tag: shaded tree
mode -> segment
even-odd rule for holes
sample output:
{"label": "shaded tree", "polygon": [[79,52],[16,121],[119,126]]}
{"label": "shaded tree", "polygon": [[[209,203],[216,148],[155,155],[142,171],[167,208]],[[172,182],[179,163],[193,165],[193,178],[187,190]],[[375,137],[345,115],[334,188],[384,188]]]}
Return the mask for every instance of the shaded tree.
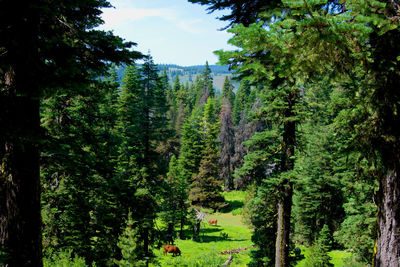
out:
{"label": "shaded tree", "polygon": [[234,189],[233,179],[232,172],[233,171],[232,164],[232,159],[234,152],[234,129],[232,120],[231,109],[231,104],[227,98],[223,97],[223,101],[224,101],[220,116],[220,131],[218,137],[218,141],[220,144],[220,157],[219,162],[221,167],[220,176],[224,183],[224,187],[225,191],[229,191]]}
{"label": "shaded tree", "polygon": [[42,266],[40,198],[39,157],[41,142],[43,138],[40,126],[40,99],[46,94],[50,95],[56,93],[58,88],[63,88],[62,92],[83,89],[94,77],[105,72],[110,62],[127,62],[138,56],[138,52],[129,52],[127,48],[131,47],[134,43],[124,43],[122,39],[115,36],[111,33],[93,29],[101,24],[101,8],[111,7],[107,1],[58,1],[20,4],[12,1],[2,1],[0,5],[0,32],[3,37],[0,42],[0,73],[2,73],[0,83],[1,130],[0,145],[0,154],[2,163],[0,181],[1,192],[0,203],[0,221],[0,246],[8,255],[6,262],[9,266],[25,266],[29,265]]}
{"label": "shaded tree", "polygon": [[201,128],[201,136],[204,141],[204,145],[198,173],[193,178],[189,194],[189,199],[194,206],[213,208],[215,210],[219,209],[225,206],[224,199],[221,194],[222,190],[222,181],[219,180],[218,164],[219,154],[217,141],[217,137],[219,130],[219,124],[216,117],[214,108],[213,99],[209,98],[204,106],[204,113],[200,124]]}

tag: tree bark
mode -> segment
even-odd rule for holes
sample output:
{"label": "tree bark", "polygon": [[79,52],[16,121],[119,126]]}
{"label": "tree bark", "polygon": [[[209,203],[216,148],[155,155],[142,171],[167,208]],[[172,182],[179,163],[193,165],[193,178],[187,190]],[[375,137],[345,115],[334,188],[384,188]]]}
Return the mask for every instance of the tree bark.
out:
{"label": "tree bark", "polygon": [[[275,267],[282,267],[289,266],[289,243],[290,223],[293,189],[293,182],[286,178],[281,181],[279,189],[280,196],[278,199],[278,205],[277,232],[275,252]],[[285,112],[284,117],[287,121],[284,123],[283,140],[283,153],[280,165],[281,173],[294,170],[294,151],[296,136],[296,121],[292,119],[295,114],[294,108],[297,100],[297,90],[292,90],[287,97],[287,101],[288,107]]]}
{"label": "tree bark", "polygon": [[400,185],[399,168],[394,168],[387,173],[380,181],[380,188],[378,200],[378,237],[376,247],[376,252],[374,260],[374,267],[396,267],[400,266],[400,190]]}
{"label": "tree bark", "polygon": [[288,180],[286,183],[282,185],[281,193],[283,193],[283,198],[279,199],[278,206],[278,214],[277,231],[275,261],[275,266],[278,267],[289,266],[289,244],[290,222],[293,190],[292,185]]}
{"label": "tree bark", "polygon": [[6,254],[6,261],[4,265],[9,267],[32,266],[42,266],[42,248],[41,225],[40,194],[39,158],[38,139],[40,132],[39,101],[28,97],[5,97],[3,96],[0,101],[0,112],[1,116],[0,121],[1,127],[0,146],[0,194],[0,245]]}

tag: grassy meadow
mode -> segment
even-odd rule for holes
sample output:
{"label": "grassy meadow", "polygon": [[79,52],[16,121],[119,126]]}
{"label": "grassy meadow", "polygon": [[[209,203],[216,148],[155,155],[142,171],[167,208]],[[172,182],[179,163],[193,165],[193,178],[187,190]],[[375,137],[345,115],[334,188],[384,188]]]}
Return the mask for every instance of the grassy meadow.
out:
{"label": "grassy meadow", "polygon": [[[173,257],[171,253],[164,257],[162,248],[154,251],[157,257],[158,263],[152,266],[220,266],[228,259],[228,255],[221,255],[221,251],[231,250],[232,249],[248,247],[248,250],[244,250],[238,254],[234,254],[231,266],[246,266],[250,261],[250,255],[253,243],[251,241],[251,230],[243,222],[241,213],[245,197],[245,192],[232,192],[223,194],[230,205],[224,212],[212,214],[205,219],[201,226],[200,237],[200,242],[195,242],[190,239],[182,240],[177,239],[174,244],[178,246],[182,252],[182,256]],[[207,221],[211,218],[219,220],[217,226],[208,225]],[[190,236],[189,231],[186,236]]]}
{"label": "grassy meadow", "polygon": [[[164,257],[162,248],[153,251],[157,257],[157,263],[151,266],[193,266],[197,267],[210,266],[220,266],[228,259],[228,255],[221,255],[221,251],[231,250],[232,249],[248,247],[248,250],[243,250],[238,254],[233,254],[233,263],[229,266],[246,266],[251,260],[251,251],[254,251],[253,244],[251,240],[252,231],[243,221],[242,211],[246,195],[246,192],[224,192],[224,197],[230,206],[222,212],[213,214],[207,217],[202,224],[200,234],[200,242],[195,242],[190,239],[182,240],[176,239],[174,244],[178,246],[183,255],[174,257],[170,254]],[[331,263],[336,267],[345,266],[343,260],[351,256],[351,253],[337,250],[333,250],[329,254],[332,258]],[[308,249],[304,246],[300,246],[303,257],[293,266],[300,267],[305,267],[305,259],[309,253]],[[218,220],[218,226],[209,225],[206,222],[211,218]],[[188,229],[187,237],[192,236]]]}

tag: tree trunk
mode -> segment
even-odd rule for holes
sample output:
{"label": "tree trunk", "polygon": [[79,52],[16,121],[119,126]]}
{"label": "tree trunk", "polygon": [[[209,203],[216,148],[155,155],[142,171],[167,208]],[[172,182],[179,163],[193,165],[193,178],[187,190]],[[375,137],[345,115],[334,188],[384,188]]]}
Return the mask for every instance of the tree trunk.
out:
{"label": "tree trunk", "polygon": [[[286,178],[280,183],[279,193],[280,191],[280,196],[278,199],[278,210],[277,233],[275,252],[275,267],[284,267],[289,266],[289,243],[290,223],[293,189],[293,182],[292,182]],[[282,148],[283,150],[283,155],[280,165],[281,173],[294,170],[294,151],[296,136],[296,121],[290,119],[295,115],[294,110],[297,98],[297,89],[291,91],[288,95],[287,101],[288,107],[285,112],[284,117],[288,120],[284,123],[283,140]]]}
{"label": "tree trunk", "polygon": [[148,228],[144,228],[143,231],[143,240],[145,257],[146,266],[149,266],[149,255],[150,257],[149,248],[149,230]]}
{"label": "tree trunk", "polygon": [[185,221],[184,222],[184,217],[182,217],[180,221],[180,226],[179,239],[182,239],[183,237],[183,229]]}
{"label": "tree trunk", "polygon": [[275,266],[280,267],[289,266],[289,244],[290,222],[293,190],[292,185],[293,184],[286,180],[282,187],[281,193],[283,193],[283,198],[279,199],[278,206],[278,213],[277,232],[276,243]]}
{"label": "tree trunk", "polygon": [[40,209],[40,191],[41,193],[39,170],[39,157],[38,140],[40,132],[39,100],[35,100],[29,97],[2,97],[0,100],[0,123],[1,127],[0,146],[0,155],[1,159],[0,172],[0,245],[6,253],[6,260],[4,265],[9,267],[32,266],[42,266],[41,210]]}
{"label": "tree trunk", "polygon": [[396,267],[400,266],[400,198],[400,180],[398,168],[394,168],[387,173],[380,181],[380,188],[378,202],[378,237],[376,247],[376,252],[374,262],[374,267]]}

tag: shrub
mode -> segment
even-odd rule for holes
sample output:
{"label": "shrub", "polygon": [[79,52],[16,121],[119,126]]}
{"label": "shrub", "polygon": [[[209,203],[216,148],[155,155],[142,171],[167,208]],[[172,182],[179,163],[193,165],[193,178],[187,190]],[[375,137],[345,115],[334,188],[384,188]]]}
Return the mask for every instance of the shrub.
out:
{"label": "shrub", "polygon": [[72,259],[73,251],[71,250],[64,250],[66,251],[61,251],[54,253],[51,254],[50,258],[44,258],[43,261],[43,266],[46,267],[87,267],[87,266],[84,259],[75,255]]}
{"label": "shrub", "polygon": [[181,267],[185,266],[196,267],[202,267],[206,266],[213,267],[221,266],[225,261],[226,260],[220,256],[217,252],[213,251],[210,252],[205,254],[201,254],[195,258],[189,259],[183,257],[177,256],[179,257],[171,257],[166,263],[167,266],[177,266]]}

